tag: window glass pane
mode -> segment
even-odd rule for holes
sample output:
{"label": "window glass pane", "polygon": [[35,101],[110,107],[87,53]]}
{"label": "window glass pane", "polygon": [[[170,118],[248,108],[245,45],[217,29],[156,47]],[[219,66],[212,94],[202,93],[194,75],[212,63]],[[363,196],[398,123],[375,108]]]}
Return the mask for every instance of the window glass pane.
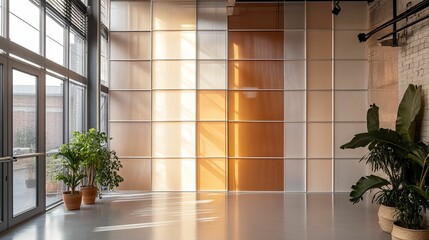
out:
{"label": "window glass pane", "polygon": [[284,132],[283,123],[229,123],[229,141],[228,139],[229,147],[229,157],[283,157],[284,148],[283,135]]}
{"label": "window glass pane", "polygon": [[196,31],[169,31],[167,32],[153,32],[153,59],[196,59]]}
{"label": "window glass pane", "polygon": [[197,115],[198,120],[217,120],[219,121],[226,120],[226,91],[198,91],[198,103],[197,101],[198,107],[197,111],[198,117]]}
{"label": "window glass pane", "polygon": [[154,191],[196,191],[196,159],[152,159],[152,185]]}
{"label": "window glass pane", "polygon": [[54,176],[55,172],[59,170],[61,166],[59,159],[54,159],[53,156],[57,151],[57,149],[64,143],[64,134],[63,136],[64,128],[64,84],[63,80],[47,75],[46,76],[46,207],[62,199],[62,185]]}
{"label": "window glass pane", "polygon": [[286,158],[304,158],[306,154],[305,155],[306,149],[306,140],[305,127],[305,123],[285,123],[285,141],[284,154]]}
{"label": "window glass pane", "polygon": [[134,158],[130,159],[125,159],[123,158],[119,160],[124,167],[120,169],[118,174],[124,178],[124,181],[119,185],[118,190],[152,190],[151,185],[152,180],[152,176],[151,159],[138,159]]}
{"label": "window glass pane", "polygon": [[305,121],[306,108],[305,105],[306,101],[305,100],[306,98],[305,91],[286,91],[284,97],[284,120],[287,121],[291,122],[296,121]]}
{"label": "window glass pane", "polygon": [[227,30],[227,20],[226,1],[208,0],[199,0],[197,6],[198,7],[197,11],[198,17],[198,30]]}
{"label": "window glass pane", "polygon": [[151,93],[148,91],[115,91],[111,90],[110,93],[111,104],[110,105],[110,116],[111,120],[150,120],[151,116]]}
{"label": "window glass pane", "polygon": [[116,60],[127,60],[131,59],[140,60],[150,60],[150,33],[146,32],[110,32],[111,50],[111,59]]}
{"label": "window glass pane", "polygon": [[111,73],[110,88],[113,89],[151,89],[151,63],[148,61],[110,61],[110,69]]}
{"label": "window glass pane", "polygon": [[0,1],[0,36],[4,36],[3,21],[3,10],[2,1]]}
{"label": "window glass pane", "polygon": [[196,5],[195,1],[152,1],[153,11],[153,26],[154,30],[194,30],[196,27]]}
{"label": "window glass pane", "polygon": [[157,122],[152,124],[152,155],[155,157],[195,157],[196,153],[196,141],[195,137],[196,131],[195,123],[185,122]]}
{"label": "window glass pane", "polygon": [[65,65],[64,57],[65,51],[64,45],[65,45],[64,33],[65,33],[64,27],[48,15],[46,15],[46,58],[47,58],[63,66]]}
{"label": "window glass pane", "polygon": [[285,31],[284,35],[285,41],[284,39],[285,49],[285,60],[300,60],[305,59],[305,31]]}
{"label": "window glass pane", "polygon": [[307,80],[308,78],[307,87],[309,89],[332,89],[332,61],[307,61]]}
{"label": "window glass pane", "polygon": [[85,119],[85,88],[82,86],[72,83],[70,83],[69,88],[69,136],[71,139],[73,131],[81,131],[81,133],[84,129]]}
{"label": "window glass pane", "polygon": [[222,122],[199,122],[197,126],[198,150],[198,157],[226,157],[226,123]]}
{"label": "window glass pane", "polygon": [[226,31],[198,31],[198,59],[226,59]]}
{"label": "window glass pane", "polygon": [[211,191],[222,191],[226,190],[226,159],[222,158],[218,159],[197,159],[197,190],[202,190],[202,191],[206,190]]}
{"label": "window glass pane", "polygon": [[307,161],[307,192],[332,192],[332,159],[312,159]]}
{"label": "window glass pane", "polygon": [[86,56],[86,42],[77,34],[72,31],[70,31],[70,57],[69,68],[77,73],[82,74],[80,75],[86,76],[86,70],[85,66],[86,62],[85,60]]}
{"label": "window glass pane", "polygon": [[100,128],[101,132],[103,132],[107,133],[108,131],[108,99],[109,95],[105,93],[101,93],[100,100]]}
{"label": "window glass pane", "polygon": [[110,27],[110,30],[115,31],[146,31],[150,30],[150,1],[112,1],[111,4]]}
{"label": "window glass pane", "polygon": [[286,192],[305,192],[306,188],[305,184],[306,182],[306,173],[305,160],[303,159],[295,160],[291,160],[287,159],[289,160],[285,160],[284,165],[285,171],[284,169],[285,184],[284,182]]}
{"label": "window glass pane", "polygon": [[330,91],[308,91],[307,94],[308,121],[332,121],[332,92]]}
{"label": "window glass pane", "polygon": [[228,39],[229,46],[228,53],[229,59],[283,59],[283,55],[284,41],[283,42],[284,35],[283,31],[281,32],[229,32]]}
{"label": "window glass pane", "polygon": [[160,121],[191,120],[191,121],[196,119],[196,91],[153,91],[153,112],[152,119],[156,121]]}
{"label": "window glass pane", "polygon": [[226,89],[226,61],[198,61],[198,69],[197,73],[198,83],[198,89]]}
{"label": "window glass pane", "polygon": [[262,4],[258,3],[236,3],[234,7],[234,13],[228,17],[228,25],[229,29],[283,29],[284,20],[283,19],[283,4],[277,3],[266,3]]}
{"label": "window glass pane", "polygon": [[232,89],[283,89],[284,82],[283,79],[284,73],[284,69],[283,61],[229,61],[229,88]]}
{"label": "window glass pane", "polygon": [[229,91],[229,120],[274,120],[283,121],[284,115],[283,111],[284,109],[284,95],[283,91]]}
{"label": "window glass pane", "polygon": [[[153,85],[153,89],[196,89],[196,61],[153,61],[152,64],[153,73],[152,77]],[[168,69],[168,71],[165,70]]]}
{"label": "window glass pane", "polygon": [[[109,135],[113,138],[110,142],[111,149],[114,149],[117,153],[118,156],[130,156],[151,157],[151,123],[131,122],[124,123],[114,122],[110,122],[110,128]],[[138,141],[131,141],[131,139],[138,139]]]}
{"label": "window glass pane", "polygon": [[101,36],[100,43],[100,77],[101,85],[103,85],[109,87],[108,70],[108,48],[107,50],[108,43],[106,38],[102,37]]}
{"label": "window glass pane", "polygon": [[35,28],[27,23],[22,21],[14,15],[10,13],[9,24],[9,36],[12,41],[36,53],[40,53],[40,33],[38,28]]}
{"label": "window glass pane", "polygon": [[40,30],[40,5],[36,3],[38,1],[26,0],[10,0],[9,3],[9,12],[13,15],[17,17],[27,24],[31,26],[35,29]]}

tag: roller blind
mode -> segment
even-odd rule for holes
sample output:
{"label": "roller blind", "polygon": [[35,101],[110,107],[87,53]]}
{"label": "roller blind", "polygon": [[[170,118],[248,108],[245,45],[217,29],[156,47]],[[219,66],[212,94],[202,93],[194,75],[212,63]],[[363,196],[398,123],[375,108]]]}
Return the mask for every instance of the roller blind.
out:
{"label": "roller blind", "polygon": [[79,0],[46,0],[46,8],[49,13],[56,17],[64,24],[72,28],[79,34],[86,39],[87,35],[87,8],[84,3]]}

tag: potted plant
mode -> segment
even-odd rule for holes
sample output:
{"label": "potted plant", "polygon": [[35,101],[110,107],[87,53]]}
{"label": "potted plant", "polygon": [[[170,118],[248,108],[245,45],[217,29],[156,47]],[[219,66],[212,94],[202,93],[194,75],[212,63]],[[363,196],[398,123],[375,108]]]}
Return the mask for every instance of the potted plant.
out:
{"label": "potted plant", "polygon": [[87,133],[74,132],[71,142],[80,152],[83,160],[82,165],[87,177],[84,180],[84,184],[81,188],[83,196],[83,204],[94,204],[98,192],[97,183],[110,189],[119,185],[119,183],[123,181],[123,178],[118,175],[119,170],[122,166],[114,151],[110,151],[107,147],[107,142],[109,139],[106,133],[96,131],[93,127],[86,132]]}
{"label": "potted plant", "polygon": [[379,190],[374,196],[373,200],[381,204],[379,211],[379,223],[383,231],[390,232],[393,227],[393,223],[395,219],[395,210],[398,204],[398,200],[403,192],[402,188],[412,165],[408,158],[409,152],[414,143],[416,122],[421,106],[421,97],[422,91],[421,87],[410,84],[407,89],[399,105],[396,122],[396,130],[386,129],[379,127],[378,107],[372,104],[368,111],[367,116],[367,132],[356,134],[350,142],[341,146],[342,149],[352,149],[362,147],[368,147],[369,153],[360,160],[366,160],[366,163],[370,165],[373,171],[378,171],[380,170],[386,174],[387,179],[379,176],[373,175],[362,177],[358,181],[352,188],[350,201],[356,203],[363,198],[364,193],[377,189]]}
{"label": "potted plant", "polygon": [[61,163],[63,168],[55,173],[55,178],[58,180],[63,181],[67,188],[67,192],[63,192],[63,199],[65,206],[67,210],[75,210],[80,209],[82,198],[82,193],[76,190],[77,187],[85,176],[80,167],[81,163],[81,157],[78,149],[77,149],[71,144],[63,144],[60,149],[58,153],[54,155],[54,158],[61,156]]}

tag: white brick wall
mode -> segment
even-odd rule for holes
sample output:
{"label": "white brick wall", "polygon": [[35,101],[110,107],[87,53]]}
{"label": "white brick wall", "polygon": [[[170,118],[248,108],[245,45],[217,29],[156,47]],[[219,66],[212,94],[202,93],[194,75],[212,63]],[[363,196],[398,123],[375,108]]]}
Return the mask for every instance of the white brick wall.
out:
{"label": "white brick wall", "polygon": [[[402,96],[409,83],[423,86],[424,92],[424,106],[423,123],[421,135],[421,140],[428,142],[429,140],[429,19],[427,19],[406,29],[405,44],[399,48],[398,57],[398,83],[399,97],[403,97]],[[403,12],[406,8],[407,3],[411,2],[411,7],[421,1],[419,0],[400,0],[398,12],[399,13]],[[429,14],[429,8],[424,11],[416,14],[408,19],[408,23],[414,20],[426,15]]]}

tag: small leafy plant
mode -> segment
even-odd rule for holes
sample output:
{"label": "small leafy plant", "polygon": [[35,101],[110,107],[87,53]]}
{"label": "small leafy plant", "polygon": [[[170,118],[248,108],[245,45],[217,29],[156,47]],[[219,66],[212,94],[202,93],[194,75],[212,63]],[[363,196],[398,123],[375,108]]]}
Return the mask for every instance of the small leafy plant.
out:
{"label": "small leafy plant", "polygon": [[54,158],[56,159],[61,156],[61,164],[64,167],[55,173],[55,179],[64,182],[71,194],[75,194],[77,186],[81,183],[82,179],[86,176],[80,167],[81,163],[81,157],[78,149],[71,144],[63,144],[60,149],[58,153],[54,154]]}

